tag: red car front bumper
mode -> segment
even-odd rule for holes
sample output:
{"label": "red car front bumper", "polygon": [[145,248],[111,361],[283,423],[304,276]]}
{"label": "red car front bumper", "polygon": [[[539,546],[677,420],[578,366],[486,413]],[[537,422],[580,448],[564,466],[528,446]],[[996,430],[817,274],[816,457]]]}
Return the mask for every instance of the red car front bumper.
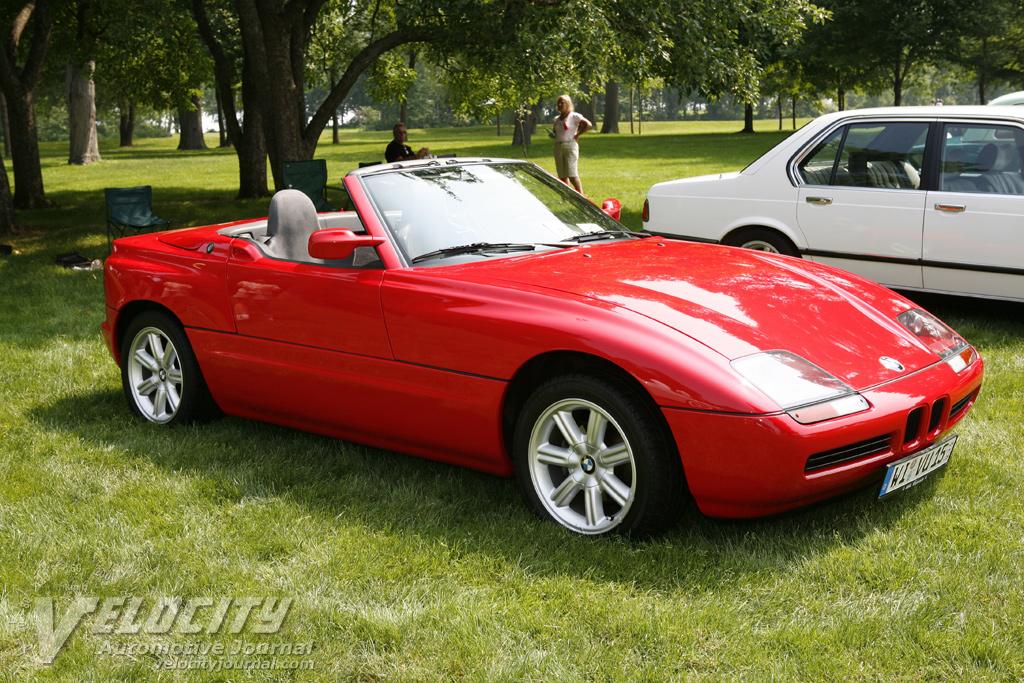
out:
{"label": "red car front bumper", "polygon": [[958,374],[943,362],[862,394],[872,406],[868,411],[811,425],[801,425],[785,413],[768,416],[713,414],[667,408],[662,409],[677,442],[689,488],[700,510],[709,516],[742,518],[769,515],[805,505],[880,481],[888,464],[928,447],[965,416],[978,396],[984,372],[980,358]]}

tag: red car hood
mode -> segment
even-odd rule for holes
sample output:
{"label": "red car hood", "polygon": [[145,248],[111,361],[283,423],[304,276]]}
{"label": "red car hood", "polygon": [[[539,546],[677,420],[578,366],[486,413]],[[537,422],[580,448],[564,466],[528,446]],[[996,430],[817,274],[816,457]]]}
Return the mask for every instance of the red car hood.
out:
{"label": "red car hood", "polygon": [[[890,290],[846,272],[809,262],[740,249],[652,238],[626,243],[605,243],[523,258],[502,259],[488,264],[475,263],[471,269],[474,275],[610,302],[656,320],[700,342],[731,360],[765,350],[785,350],[799,355],[860,390],[935,363],[940,359],[894,320],[897,314],[915,306]],[[887,355],[906,367],[902,373],[885,368],[878,360]]]}

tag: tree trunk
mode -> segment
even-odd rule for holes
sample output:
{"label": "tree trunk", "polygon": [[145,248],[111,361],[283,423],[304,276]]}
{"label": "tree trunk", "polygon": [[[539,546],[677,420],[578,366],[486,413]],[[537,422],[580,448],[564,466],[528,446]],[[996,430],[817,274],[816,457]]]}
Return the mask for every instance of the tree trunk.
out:
{"label": "tree trunk", "polygon": [[798,98],[798,96],[794,94],[792,97],[792,126],[793,130],[796,130],[796,117],[797,119],[796,113]]}
{"label": "tree trunk", "polygon": [[595,100],[592,94],[592,90],[589,85],[585,84],[581,86],[581,92],[580,103],[576,108],[582,116],[593,123],[596,118]]}
{"label": "tree trunk", "polygon": [[177,150],[207,150],[202,128],[202,103],[198,95],[193,95],[191,99],[193,110],[180,109],[178,117],[180,132],[180,139]]}
{"label": "tree trunk", "polygon": [[638,135],[642,135],[643,107],[643,90],[641,87],[637,92],[637,108],[638,130]]}
{"label": "tree trunk", "polygon": [[532,144],[530,125],[529,126],[530,111],[524,108],[516,111],[514,130],[512,142],[512,146],[523,146],[524,158],[528,158],[528,152],[527,148]]}
{"label": "tree trunk", "polygon": [[893,96],[894,94],[893,106],[901,106],[902,98],[902,87],[903,85],[902,70],[898,61],[893,68]]}
{"label": "tree trunk", "polygon": [[783,106],[783,100],[782,93],[779,93],[777,100],[777,106],[779,126],[780,132],[783,128],[783,121],[784,117]]}
{"label": "tree trunk", "polygon": [[603,134],[610,133],[619,134],[619,83],[614,80],[609,80],[606,85],[604,113],[602,125],[600,132]]}
{"label": "tree trunk", "polygon": [[224,109],[222,102],[220,88],[214,87],[217,110],[218,125],[219,139],[219,147],[223,148],[233,146],[225,124]]}
{"label": "tree trunk", "polygon": [[982,63],[978,70],[978,83],[979,103],[985,106],[987,102],[986,95],[986,90],[987,80],[986,76],[989,64],[988,57],[988,38],[982,38]]}
{"label": "tree trunk", "polygon": [[4,138],[4,143],[3,156],[9,157],[11,156],[10,133],[10,126],[5,97],[0,92],[0,125],[2,125],[2,131]]}
{"label": "tree trunk", "polygon": [[668,88],[667,87],[663,89],[663,101],[665,102],[667,111],[667,117],[669,121],[679,121],[679,106],[680,100],[677,90]]}
{"label": "tree trunk", "polygon": [[[258,198],[270,195],[267,176],[267,151],[263,133],[261,116],[256,107],[247,108],[243,114],[245,133],[234,145],[239,161],[239,192],[236,198]],[[250,113],[248,109],[253,109],[255,113]]]}
{"label": "tree trunk", "polygon": [[95,84],[93,78],[95,70],[95,62],[91,60],[79,67],[69,63],[66,67],[66,96],[69,119],[70,146],[68,165],[88,165],[102,160],[98,149],[98,139],[96,125]]}
{"label": "tree trunk", "polygon": [[753,120],[753,103],[746,103],[744,110],[744,127],[741,133],[754,133]]}
{"label": "tree trunk", "polygon": [[259,101],[259,95],[254,82],[258,75],[249,56],[243,56],[241,80],[242,102],[253,104],[243,108],[241,123],[235,105],[235,74],[225,52],[210,23],[202,0],[192,0],[192,6],[198,29],[214,60],[214,72],[219,101],[224,111],[224,121],[230,143],[235,149],[239,165],[239,199],[258,198],[270,195],[267,182],[267,154],[263,120],[261,110],[255,103]]}
{"label": "tree trunk", "polygon": [[[400,103],[400,114],[399,121],[407,126],[408,126],[408,97],[413,85],[410,84],[409,90],[406,91]],[[410,51],[408,67],[411,72],[415,69],[417,54],[415,50]]]}
{"label": "tree trunk", "polygon": [[629,94],[629,112],[630,132],[632,135],[635,131],[634,130],[634,88],[631,84]]}
{"label": "tree trunk", "polygon": [[42,175],[34,108],[34,93],[30,92],[15,98],[8,96],[7,100],[11,127],[12,167],[15,182],[14,207],[21,210],[42,208],[52,205],[45,197]]}
{"label": "tree trunk", "polygon": [[124,148],[133,146],[133,138],[135,122],[135,105],[133,101],[129,99],[122,99],[118,104],[120,110],[119,129],[119,146]]}
{"label": "tree trunk", "polygon": [[[257,198],[271,195],[268,185],[267,172],[268,155],[263,112],[259,106],[246,106],[242,112],[242,127],[235,126],[238,132],[232,139],[239,161],[239,198]],[[243,67],[242,90],[242,102],[257,102],[258,98],[256,87],[253,82],[255,75],[254,70]],[[237,121],[232,108],[228,131],[233,129],[230,123],[233,118]]]}
{"label": "tree trunk", "polygon": [[[49,206],[44,193],[34,107],[34,96],[49,47],[52,33],[52,16],[50,0],[36,0],[36,3],[27,3],[17,17],[9,35],[0,36],[0,83],[8,108],[9,137],[11,146],[12,168],[15,180],[14,207],[18,209],[33,209]],[[17,53],[17,46],[31,16],[33,25],[32,39],[26,62],[19,69],[10,56]]]}
{"label": "tree trunk", "polygon": [[4,163],[1,155],[0,158],[0,236],[7,236],[21,229],[17,221],[14,209],[13,198],[11,194],[9,181]]}

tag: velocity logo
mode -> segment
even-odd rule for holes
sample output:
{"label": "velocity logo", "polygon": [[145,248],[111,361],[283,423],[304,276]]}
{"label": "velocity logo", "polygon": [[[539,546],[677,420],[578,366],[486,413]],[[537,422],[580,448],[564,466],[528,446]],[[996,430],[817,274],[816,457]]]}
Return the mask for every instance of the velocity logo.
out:
{"label": "velocity logo", "polygon": [[226,633],[237,634],[246,629],[253,634],[273,634],[279,631],[292,605],[293,598],[254,597],[194,598],[186,600],[175,597],[158,598],[149,602],[137,597],[76,597],[63,614],[58,616],[52,597],[35,598],[31,616],[38,634],[40,660],[46,664],[51,664],[83,621],[89,616],[91,634],[148,635],[175,633],[191,635],[203,633],[211,635],[221,633],[226,625]]}

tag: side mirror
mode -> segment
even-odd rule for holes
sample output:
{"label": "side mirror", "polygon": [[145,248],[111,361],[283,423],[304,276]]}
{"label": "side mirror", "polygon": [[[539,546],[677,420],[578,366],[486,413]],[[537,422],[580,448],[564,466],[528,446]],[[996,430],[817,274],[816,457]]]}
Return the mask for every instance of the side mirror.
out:
{"label": "side mirror", "polygon": [[363,234],[355,234],[351,230],[339,228],[317,230],[309,237],[308,250],[311,257],[327,261],[344,259],[349,257],[357,247],[375,247],[383,243],[386,239]]}
{"label": "side mirror", "polygon": [[614,220],[619,221],[621,214],[621,204],[616,198],[605,199],[602,205],[602,210]]}

